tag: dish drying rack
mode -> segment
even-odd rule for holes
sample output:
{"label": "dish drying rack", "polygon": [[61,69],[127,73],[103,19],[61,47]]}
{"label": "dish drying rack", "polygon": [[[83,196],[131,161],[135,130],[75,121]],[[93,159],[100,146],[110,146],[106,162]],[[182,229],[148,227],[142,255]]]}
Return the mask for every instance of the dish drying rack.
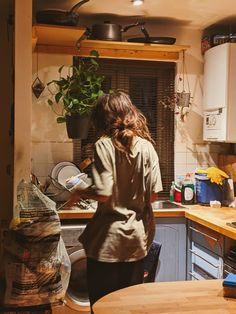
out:
{"label": "dish drying rack", "polygon": [[[51,197],[56,197],[60,195],[65,192],[67,192],[72,193],[73,187],[70,189],[60,183],[60,182],[49,175],[48,176],[48,177],[52,183],[56,183],[56,185],[60,187],[60,190],[57,192],[53,194],[51,194]],[[88,200],[80,199],[81,200],[72,207],[77,207],[82,210],[91,210],[91,209],[95,211],[96,209],[94,205],[92,204],[95,203]],[[63,208],[69,203],[70,199],[69,199],[64,202],[60,203],[58,207],[56,207],[57,212],[58,211]]]}

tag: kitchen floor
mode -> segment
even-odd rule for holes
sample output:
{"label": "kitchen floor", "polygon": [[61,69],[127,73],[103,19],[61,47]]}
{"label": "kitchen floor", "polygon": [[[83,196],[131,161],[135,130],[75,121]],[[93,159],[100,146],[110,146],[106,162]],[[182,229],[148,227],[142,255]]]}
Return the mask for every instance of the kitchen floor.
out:
{"label": "kitchen floor", "polygon": [[52,310],[52,314],[88,314],[91,312],[85,311],[77,311],[70,308],[66,306],[59,306],[61,307],[56,307]]}
{"label": "kitchen floor", "polygon": [[11,310],[4,310],[4,309],[0,307],[0,313],[7,314],[90,314],[90,311],[86,310],[88,309],[85,309],[81,311],[74,310],[70,308],[67,306],[58,306],[56,307],[55,307],[51,310],[42,310],[38,309],[32,310],[17,310],[17,308],[14,312],[11,308]]}

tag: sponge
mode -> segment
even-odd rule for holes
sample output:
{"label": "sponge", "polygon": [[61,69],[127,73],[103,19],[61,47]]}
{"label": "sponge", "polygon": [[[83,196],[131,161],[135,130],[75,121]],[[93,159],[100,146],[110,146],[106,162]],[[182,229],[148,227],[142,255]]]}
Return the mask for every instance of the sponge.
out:
{"label": "sponge", "polygon": [[236,274],[233,274],[231,273],[224,279],[223,284],[223,293],[225,297],[234,298],[236,298]]}

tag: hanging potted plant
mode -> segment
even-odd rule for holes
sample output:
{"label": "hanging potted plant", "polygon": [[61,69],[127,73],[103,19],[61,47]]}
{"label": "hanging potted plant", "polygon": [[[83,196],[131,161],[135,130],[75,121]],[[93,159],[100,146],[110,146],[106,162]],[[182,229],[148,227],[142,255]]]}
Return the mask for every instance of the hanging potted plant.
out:
{"label": "hanging potted plant", "polygon": [[[88,129],[89,129],[90,117],[91,112],[98,97],[104,93],[101,88],[104,77],[98,73],[99,65],[97,61],[98,55],[97,51],[91,51],[90,56],[92,57],[80,57],[77,65],[69,66],[69,72],[67,76],[62,76],[62,70],[64,66],[61,66],[58,71],[59,73],[59,79],[50,81],[47,85],[55,84],[57,88],[57,92],[53,95],[53,99],[48,99],[48,103],[55,113],[58,115],[57,120],[58,123],[62,123],[66,122],[68,137],[73,139],[80,138],[82,139],[87,137]],[[62,109],[61,113],[57,113],[54,108],[55,103],[62,103]]]}

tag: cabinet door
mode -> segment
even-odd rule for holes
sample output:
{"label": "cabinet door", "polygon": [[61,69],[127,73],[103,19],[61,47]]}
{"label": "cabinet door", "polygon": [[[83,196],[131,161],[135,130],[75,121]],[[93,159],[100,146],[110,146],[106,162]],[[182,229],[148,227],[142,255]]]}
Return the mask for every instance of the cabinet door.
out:
{"label": "cabinet door", "polygon": [[162,244],[158,265],[156,273],[155,281],[159,282],[164,281],[171,281],[186,280],[186,224],[184,218],[175,217],[171,218],[156,218],[156,229],[155,240]]}
{"label": "cabinet door", "polygon": [[197,223],[192,221],[188,221],[188,252],[187,258],[188,262],[187,273],[187,278],[190,280],[200,280],[218,278],[222,278],[223,266],[223,258],[224,237],[220,234],[208,228]]}

